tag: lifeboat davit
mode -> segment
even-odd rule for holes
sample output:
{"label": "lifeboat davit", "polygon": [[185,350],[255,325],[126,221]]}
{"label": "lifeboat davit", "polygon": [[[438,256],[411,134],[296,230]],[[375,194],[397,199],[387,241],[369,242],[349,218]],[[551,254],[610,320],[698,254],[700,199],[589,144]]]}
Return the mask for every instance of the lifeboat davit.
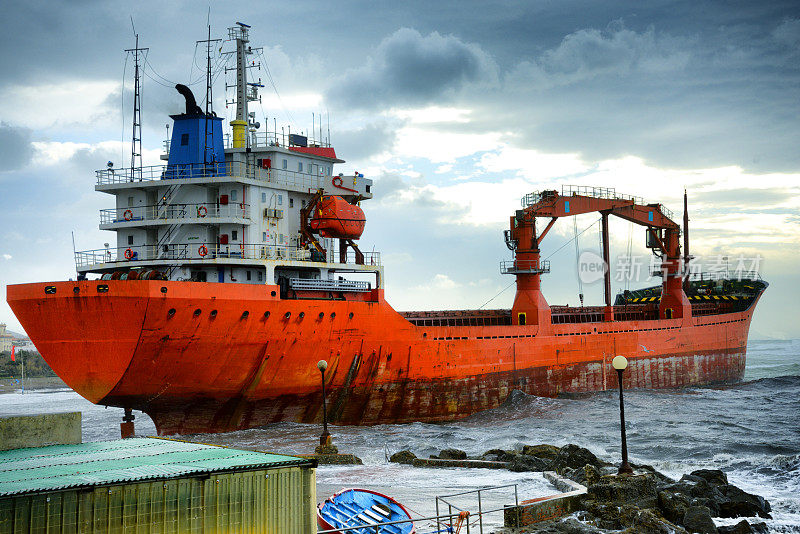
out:
{"label": "lifeboat davit", "polygon": [[351,204],[339,196],[323,196],[315,207],[314,214],[309,224],[310,228],[323,237],[343,239],[359,239],[364,231],[366,219],[363,210],[357,205]]}

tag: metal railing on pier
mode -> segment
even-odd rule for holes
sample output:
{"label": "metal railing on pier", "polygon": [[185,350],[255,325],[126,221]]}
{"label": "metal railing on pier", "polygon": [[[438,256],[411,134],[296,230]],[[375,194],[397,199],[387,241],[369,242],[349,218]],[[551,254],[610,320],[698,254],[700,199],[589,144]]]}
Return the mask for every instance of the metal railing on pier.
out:
{"label": "metal railing on pier", "polygon": [[[437,512],[435,516],[421,517],[402,520],[382,522],[365,525],[345,526],[327,530],[318,530],[316,534],[336,534],[340,533],[365,534],[386,534],[397,531],[388,527],[412,523],[418,524],[425,522],[435,525],[433,533],[453,533],[460,527],[459,531],[470,534],[476,526],[480,534],[484,533],[483,519],[487,514],[504,513],[507,507],[483,510],[480,505],[477,513],[471,513],[465,510],[460,510],[456,513],[439,514],[438,507],[440,497],[437,497]],[[516,483],[515,485],[488,487],[452,495],[448,497],[472,493],[485,491],[513,486],[515,490],[515,504],[518,504]],[[417,531],[422,532],[421,527],[417,526]],[[451,510],[455,506],[449,505]]]}

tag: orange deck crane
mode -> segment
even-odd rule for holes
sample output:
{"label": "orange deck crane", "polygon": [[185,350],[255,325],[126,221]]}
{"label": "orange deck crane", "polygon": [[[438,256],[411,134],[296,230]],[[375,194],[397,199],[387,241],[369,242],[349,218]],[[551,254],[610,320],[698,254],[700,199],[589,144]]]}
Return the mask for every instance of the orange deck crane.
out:
{"label": "orange deck crane", "polygon": [[[680,245],[680,226],[671,219],[668,210],[659,204],[645,204],[641,198],[619,194],[612,188],[565,186],[560,193],[553,189],[527,195],[523,198],[523,208],[510,218],[510,229],[505,233],[507,246],[515,252],[515,261],[504,264],[503,272],[516,275],[517,290],[512,310],[513,324],[551,325],[550,307],[541,292],[540,275],[549,271],[549,262],[540,260],[540,244],[558,218],[597,212],[601,213],[603,259],[605,263],[604,278],[605,321],[614,321],[614,316],[611,297],[611,283],[608,220],[609,214],[646,227],[648,247],[661,252],[663,283],[658,318],[667,319],[691,317],[691,305],[682,288],[683,269]],[[549,217],[550,221],[541,232],[537,233],[536,219],[540,217]]]}

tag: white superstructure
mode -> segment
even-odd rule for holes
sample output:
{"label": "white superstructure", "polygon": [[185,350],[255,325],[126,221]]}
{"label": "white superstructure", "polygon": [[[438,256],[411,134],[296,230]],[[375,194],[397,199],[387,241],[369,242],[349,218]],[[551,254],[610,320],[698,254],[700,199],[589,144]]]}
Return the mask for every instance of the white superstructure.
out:
{"label": "white superstructure", "polygon": [[221,119],[192,109],[187,97],[187,114],[172,116],[175,121],[171,143],[166,143],[168,164],[134,169],[107,168],[97,171],[96,190],[115,196],[115,206],[100,211],[100,229],[116,231],[116,242],[99,249],[75,252],[78,273],[101,273],[104,277],[151,276],[154,270],[171,280],[263,284],[320,280],[326,288],[339,282],[338,272],[374,273],[374,289],[383,286],[379,253],[361,253],[352,241],[317,237],[318,248],[303,235],[310,213],[303,218],[300,212],[323,194],[340,196],[353,204],[372,197],[371,180],[357,174],[345,176],[336,173],[335,164],[342,163],[330,144],[296,135],[285,138],[275,133],[261,134],[247,110],[247,100],[254,98],[259,84],[247,84],[248,26],[241,25],[231,29],[231,38],[237,42],[237,120],[232,121],[233,135],[222,149]]}

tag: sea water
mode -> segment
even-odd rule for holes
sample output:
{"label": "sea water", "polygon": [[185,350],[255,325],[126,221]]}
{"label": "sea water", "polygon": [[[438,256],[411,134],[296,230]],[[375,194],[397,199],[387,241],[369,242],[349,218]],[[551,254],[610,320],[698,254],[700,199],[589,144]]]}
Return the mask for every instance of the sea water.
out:
{"label": "sea water", "polygon": [[[726,471],[730,482],[749,492],[764,496],[771,502],[773,519],[765,521],[773,532],[800,532],[800,340],[782,341],[750,341],[744,382],[731,386],[652,391],[634,390],[625,392],[626,427],[630,462],[651,465],[673,478],[701,467]],[[405,448],[424,458],[444,448],[459,448],[474,456],[493,448],[520,448],[525,444],[579,444],[611,463],[620,463],[618,393],[610,391],[550,399],[515,393],[503,407],[474,415],[457,423],[385,425],[369,427],[330,427],[339,452],[354,453],[364,461],[364,466],[321,466],[317,473],[317,496],[319,501],[342,488],[361,487],[388,493],[417,514],[434,515],[437,497],[486,486],[516,485],[516,498],[522,500],[555,492],[539,473],[513,473],[505,470],[412,468],[386,462],[389,455]],[[16,392],[0,396],[0,415],[80,410],[83,414],[83,441],[117,439],[123,410],[92,405],[70,390]],[[310,454],[318,443],[320,425],[282,423],[256,429],[220,434],[206,434],[180,437],[210,443],[256,448],[281,453]],[[515,502],[514,487],[482,493],[481,505],[484,511]],[[136,412],[136,435],[154,435],[155,427],[146,415]],[[478,508],[475,495],[445,499],[451,504],[475,512]],[[486,527],[502,523],[502,514],[486,516]],[[440,512],[447,512],[447,505],[439,501]]]}

